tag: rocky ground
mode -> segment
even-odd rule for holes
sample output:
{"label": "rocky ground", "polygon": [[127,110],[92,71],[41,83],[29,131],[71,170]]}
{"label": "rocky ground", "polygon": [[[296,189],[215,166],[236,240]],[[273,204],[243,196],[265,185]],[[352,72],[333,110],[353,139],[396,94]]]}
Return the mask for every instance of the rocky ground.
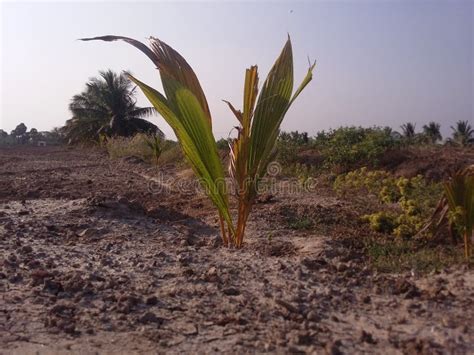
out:
{"label": "rocky ground", "polygon": [[[185,352],[278,353],[376,353],[399,354],[474,353],[474,273],[462,265],[424,276],[413,273],[395,275],[377,274],[371,270],[357,237],[362,231],[356,211],[350,203],[339,199],[327,188],[315,186],[310,193],[286,186],[289,181],[277,180],[277,189],[261,198],[249,223],[247,242],[242,250],[229,250],[220,245],[215,213],[205,197],[196,191],[189,171],[158,170],[132,158],[112,161],[99,152],[49,147],[0,149],[0,354],[112,353],[116,354]],[[311,228],[295,228],[294,223],[311,222]]]}

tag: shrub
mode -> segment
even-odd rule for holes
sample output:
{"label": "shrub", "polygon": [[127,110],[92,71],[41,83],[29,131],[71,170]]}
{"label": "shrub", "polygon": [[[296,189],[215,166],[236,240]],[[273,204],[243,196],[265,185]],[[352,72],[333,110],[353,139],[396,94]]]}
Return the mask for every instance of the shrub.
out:
{"label": "shrub", "polygon": [[313,139],[313,146],[321,151],[324,157],[326,168],[332,168],[339,167],[342,171],[346,171],[358,165],[365,165],[376,166],[381,156],[389,149],[396,148],[399,144],[399,140],[394,137],[390,128],[385,128],[375,127],[371,128],[353,127],[342,127],[335,130],[331,130],[328,132],[321,132]]}
{"label": "shrub", "polygon": [[369,222],[371,229],[372,229],[378,232],[385,233],[392,233],[396,224],[396,217],[392,214],[385,212],[381,211],[373,214],[363,216],[362,219],[365,221]]}
{"label": "shrub", "polygon": [[302,133],[296,132],[281,132],[278,138],[276,146],[277,155],[276,158],[277,160],[282,166],[291,168],[298,160],[298,153],[302,148],[302,147],[307,145],[309,141],[308,135],[306,132]]}
{"label": "shrub", "polygon": [[186,161],[185,161],[183,152],[180,146],[177,142],[173,141],[167,140],[164,145],[162,153],[160,157],[159,164],[163,166],[166,165],[173,165],[177,166],[186,165]]}
{"label": "shrub", "polygon": [[289,220],[288,224],[289,228],[296,230],[308,230],[312,228],[313,226],[313,222],[310,218],[304,217],[302,218],[293,218]]}
{"label": "shrub", "polygon": [[398,212],[396,214],[383,212],[379,211],[363,217],[364,220],[370,223],[370,227],[377,232],[390,233],[398,237],[405,238],[416,235],[423,227],[424,222],[433,212],[441,195],[442,189],[441,184],[427,182],[423,177],[419,175],[413,178],[395,177],[388,172],[379,170],[371,171],[364,167],[337,177],[334,186],[335,191],[342,195],[352,191],[357,190],[370,194],[376,197],[381,204],[390,205]]}
{"label": "shrub", "polygon": [[130,156],[135,156],[147,162],[158,164],[167,164],[171,162],[175,163],[183,160],[180,149],[177,143],[169,140],[159,140],[161,139],[141,133],[130,138],[124,137],[113,137],[106,139],[103,143],[108,153],[111,158],[118,158]]}

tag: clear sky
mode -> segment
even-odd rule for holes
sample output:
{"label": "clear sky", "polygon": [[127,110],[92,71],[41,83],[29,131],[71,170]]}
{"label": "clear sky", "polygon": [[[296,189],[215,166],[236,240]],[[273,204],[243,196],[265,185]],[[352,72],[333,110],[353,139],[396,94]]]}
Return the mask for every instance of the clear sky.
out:
{"label": "clear sky", "polygon": [[[227,99],[241,108],[244,71],[249,65],[258,64],[262,81],[286,40],[287,32],[292,36],[296,83],[302,79],[307,69],[308,57],[317,60],[314,79],[289,111],[281,128],[287,130],[307,131],[313,134],[320,130],[346,125],[389,125],[397,129],[404,121],[416,122],[419,129],[431,119],[442,124],[443,133],[449,132],[449,126],[459,119],[473,121],[473,94],[474,71],[473,62],[473,33],[474,1],[354,1],[294,1],[186,2],[85,2],[81,3],[65,2],[1,2],[1,91],[0,128],[10,131],[20,122],[40,130],[47,130],[63,124],[70,116],[67,108],[70,98],[84,89],[84,83],[102,69],[129,70],[146,83],[161,89],[158,74],[146,56],[126,43],[80,42],[76,38],[110,34],[127,35],[144,41],[151,35],[162,39],[180,52],[195,70],[209,101],[216,136],[225,136],[236,123],[235,118],[221,99]],[[161,118],[150,119],[170,135],[171,131]],[[139,105],[149,105],[144,97],[139,96]]]}

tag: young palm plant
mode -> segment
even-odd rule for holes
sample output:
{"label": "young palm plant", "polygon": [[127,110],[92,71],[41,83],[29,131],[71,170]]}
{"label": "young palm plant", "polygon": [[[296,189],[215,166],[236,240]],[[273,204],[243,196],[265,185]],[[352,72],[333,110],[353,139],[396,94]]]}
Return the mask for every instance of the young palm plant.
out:
{"label": "young palm plant", "polygon": [[449,181],[445,182],[444,187],[447,204],[449,208],[448,218],[450,222],[464,239],[465,258],[469,260],[472,253],[471,240],[473,232],[474,222],[474,169],[472,167],[455,174]]}
{"label": "young palm plant", "polygon": [[103,36],[84,39],[109,41],[122,40],[136,47],[148,56],[159,70],[164,91],[164,95],[130,75],[130,79],[138,85],[156,109],[173,129],[189,162],[211,200],[218,210],[222,237],[225,244],[239,248],[243,242],[246,223],[257,193],[257,184],[264,175],[272,156],[281,123],[291,104],[311,80],[314,64],[310,66],[306,77],[293,95],[293,63],[291,42],[289,38],[267,77],[259,95],[257,67],[253,66],[246,70],[244,88],[243,111],[238,111],[228,103],[240,123],[239,135],[232,143],[230,172],[236,186],[238,205],[238,220],[234,227],[229,207],[229,199],[224,177],[224,170],[218,155],[217,145],[212,132],[212,120],[207,101],[196,75],[184,58],[170,46],[156,38],[150,38],[150,47],[134,39],[120,36]]}
{"label": "young palm plant", "polygon": [[157,166],[158,162],[163,150],[163,140],[161,136],[157,135],[149,137],[148,136],[145,140],[146,145],[149,147],[152,152],[154,161]]}
{"label": "young palm plant", "polygon": [[423,233],[433,225],[437,231],[442,230],[443,225],[448,225],[450,234],[454,237],[455,234],[462,236],[464,243],[464,253],[466,260],[470,260],[472,253],[472,247],[471,242],[473,234],[474,222],[474,165],[462,170],[454,173],[449,180],[444,182],[444,194],[430,220],[424,228],[418,233]]}

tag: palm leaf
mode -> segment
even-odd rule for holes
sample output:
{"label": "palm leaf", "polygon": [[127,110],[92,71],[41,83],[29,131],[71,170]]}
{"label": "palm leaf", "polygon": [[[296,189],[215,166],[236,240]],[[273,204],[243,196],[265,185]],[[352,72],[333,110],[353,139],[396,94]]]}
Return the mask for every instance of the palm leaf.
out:
{"label": "palm leaf", "polygon": [[315,64],[311,65],[303,81],[292,97],[293,83],[293,60],[291,42],[289,37],[280,55],[271,69],[264,83],[257,100],[258,75],[256,65],[246,70],[244,89],[243,112],[236,109],[228,102],[229,107],[238,119],[241,125],[238,136],[233,142],[230,154],[230,171],[236,183],[239,202],[239,218],[237,224],[237,237],[239,246],[242,242],[246,222],[257,193],[257,188],[259,181],[264,175],[269,162],[272,158],[281,123],[290,106],[312,79],[312,74]]}
{"label": "palm leaf", "polygon": [[202,110],[199,102],[192,92],[184,88],[175,91],[174,104],[178,112],[173,111],[169,102],[162,94],[130,75],[131,80],[135,82],[141,89],[156,109],[172,128],[179,141],[184,153],[195,173],[199,178],[206,192],[219,211],[219,213],[225,220],[230,230],[232,236],[233,232],[232,220],[230,215],[227,194],[225,189],[224,172],[217,153],[217,147],[210,128],[206,115]]}

